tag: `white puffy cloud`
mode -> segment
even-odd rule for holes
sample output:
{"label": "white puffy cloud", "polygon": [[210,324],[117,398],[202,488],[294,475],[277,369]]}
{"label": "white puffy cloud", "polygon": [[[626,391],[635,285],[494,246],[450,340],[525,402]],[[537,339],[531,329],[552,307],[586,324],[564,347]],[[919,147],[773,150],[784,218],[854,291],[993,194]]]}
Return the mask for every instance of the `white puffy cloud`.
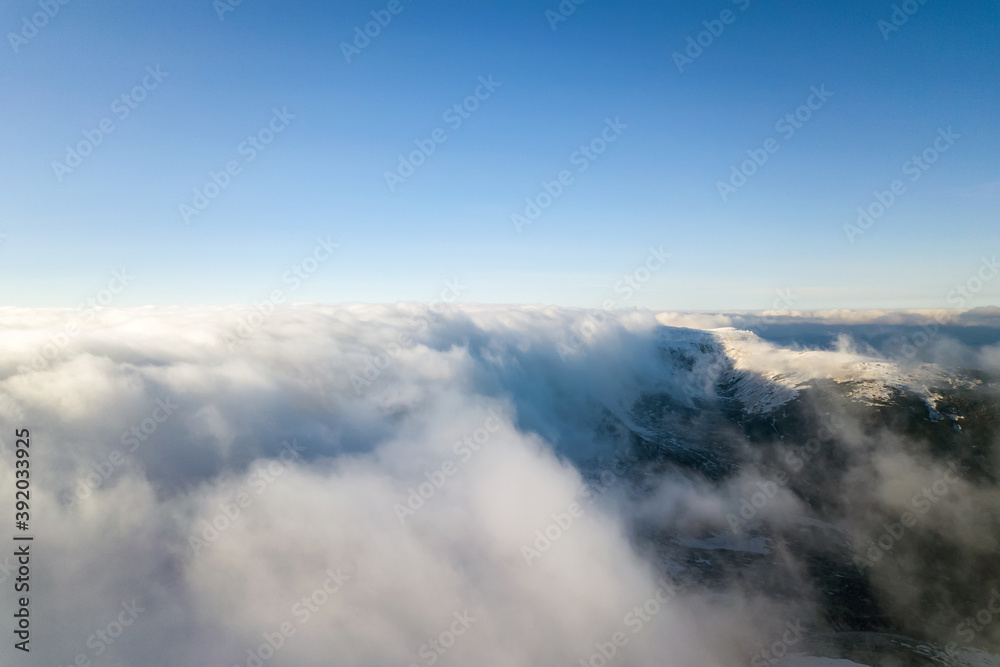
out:
{"label": "white puffy cloud", "polygon": [[[588,465],[614,462],[632,443],[622,424],[639,432],[652,428],[629,412],[638,399],[653,394],[671,396],[676,411],[697,411],[726,373],[739,371],[805,379],[867,362],[859,350],[791,351],[748,337],[738,348],[723,333],[663,327],[664,316],[638,311],[613,315],[573,309],[469,306],[447,310],[404,304],[393,306],[294,306],[263,314],[240,308],[105,310],[85,322],[72,311],[0,309],[0,426],[5,460],[12,465],[13,429],[32,430],[32,660],[68,665],[80,656],[101,665],[328,665],[437,664],[498,665],[576,664],[607,651],[623,652],[622,665],[729,665],[743,662],[789,619],[810,617],[809,595],[787,602],[728,584],[710,593],[701,585],[664,593],[664,578],[675,566],[636,542],[636,526],[670,532],[683,543],[730,530],[724,515],[768,479],[752,466],[720,483],[668,471],[636,488],[618,478],[595,494]],[[760,515],[784,524],[810,510],[786,494]],[[0,487],[13,488],[11,465],[0,468]],[[722,316],[703,321],[714,327],[730,321]],[[893,475],[889,459],[882,459],[878,470]]]}

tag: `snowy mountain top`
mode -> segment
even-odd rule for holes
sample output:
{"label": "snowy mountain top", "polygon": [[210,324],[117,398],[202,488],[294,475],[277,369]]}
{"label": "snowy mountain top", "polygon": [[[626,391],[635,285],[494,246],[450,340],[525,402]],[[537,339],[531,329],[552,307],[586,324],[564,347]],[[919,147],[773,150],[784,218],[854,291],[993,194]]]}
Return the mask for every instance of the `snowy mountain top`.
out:
{"label": "snowy mountain top", "polygon": [[726,327],[709,331],[732,363],[733,373],[731,379],[737,396],[749,413],[765,413],[795,398],[800,390],[808,387],[815,379],[826,379],[851,386],[849,395],[856,400],[872,404],[884,404],[901,390],[909,391],[920,397],[934,410],[938,398],[932,391],[932,387],[955,383],[955,379],[933,364],[923,364],[905,368],[891,361],[871,357],[855,350],[844,339],[832,350],[784,348],[764,340],[752,332]]}

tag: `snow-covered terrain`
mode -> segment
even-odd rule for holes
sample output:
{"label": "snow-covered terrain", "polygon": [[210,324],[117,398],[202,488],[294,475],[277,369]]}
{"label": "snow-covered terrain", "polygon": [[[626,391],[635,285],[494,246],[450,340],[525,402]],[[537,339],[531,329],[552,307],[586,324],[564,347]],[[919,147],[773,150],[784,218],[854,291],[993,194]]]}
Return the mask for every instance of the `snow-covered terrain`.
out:
{"label": "snow-covered terrain", "polygon": [[730,328],[711,329],[711,334],[720,342],[727,357],[732,361],[733,371],[732,377],[736,398],[744,404],[748,412],[760,414],[766,413],[794,398],[801,389],[810,387],[814,380],[825,379],[850,386],[849,396],[873,404],[883,404],[897,396],[900,390],[909,391],[925,401],[931,409],[935,408],[937,396],[933,391],[933,387],[954,385],[961,382],[939,367],[929,364],[903,366],[897,363],[851,349],[847,340],[835,350],[791,349],[765,341],[752,332]]}

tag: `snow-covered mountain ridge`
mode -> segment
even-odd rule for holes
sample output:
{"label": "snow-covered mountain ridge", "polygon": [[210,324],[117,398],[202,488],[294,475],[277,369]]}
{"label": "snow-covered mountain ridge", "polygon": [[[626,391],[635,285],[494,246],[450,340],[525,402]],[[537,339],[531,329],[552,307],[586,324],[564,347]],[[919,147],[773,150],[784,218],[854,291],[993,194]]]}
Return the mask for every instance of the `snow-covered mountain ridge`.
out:
{"label": "snow-covered mountain ridge", "polygon": [[866,355],[851,348],[847,341],[842,341],[836,349],[826,350],[785,348],[764,340],[753,332],[731,328],[719,328],[706,332],[718,344],[731,366],[721,379],[732,391],[734,396],[749,414],[765,414],[795,398],[801,390],[811,387],[816,380],[830,380],[839,384],[850,385],[848,395],[852,398],[870,405],[883,405],[902,391],[910,392],[922,399],[935,416],[939,397],[933,390],[937,387],[962,385],[967,387],[971,383],[933,364],[915,364],[905,367],[899,363]]}

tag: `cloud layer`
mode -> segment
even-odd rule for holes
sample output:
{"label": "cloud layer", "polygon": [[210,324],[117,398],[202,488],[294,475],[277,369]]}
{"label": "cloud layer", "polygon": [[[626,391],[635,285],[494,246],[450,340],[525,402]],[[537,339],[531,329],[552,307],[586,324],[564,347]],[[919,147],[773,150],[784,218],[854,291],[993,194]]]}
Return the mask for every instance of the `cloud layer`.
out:
{"label": "cloud layer", "polygon": [[[75,311],[0,310],[0,410],[5,460],[12,462],[13,429],[31,429],[35,555],[32,572],[33,658],[40,664],[280,665],[585,664],[729,665],[745,663],[782,637],[789,622],[835,631],[797,541],[775,536],[802,532],[802,521],[828,522],[839,535],[867,535],[912,507],[913,490],[944,478],[950,468],[922,441],[889,429],[870,429],[858,404],[844,402],[836,471],[809,465],[761,508],[741,533],[726,519],[773,481],[774,463],[802,453],[798,444],[697,420],[700,411],[722,409],[718,389],[735,378],[781,392],[779,376],[830,377],[846,363],[897,363],[855,346],[804,354],[753,338],[735,350],[731,334],[668,327],[678,316],[531,307],[431,308],[402,306],[295,306],[266,312],[235,308],[106,310],[82,319]],[[980,558],[997,550],[995,519],[978,510],[997,506],[995,488],[982,473],[952,479],[917,528],[892,551],[920,583],[905,586],[873,562],[867,579],[891,617],[933,595],[964,594],[984,571]],[[709,576],[688,558],[691,552],[775,561],[754,567],[792,593],[775,596],[742,576],[736,563]],[[967,572],[944,579],[912,551],[936,532]],[[636,444],[658,441],[720,467],[718,476],[644,456]],[[955,616],[942,611],[940,621],[913,621],[912,633],[947,634]],[[1000,631],[989,625],[962,645],[996,641]],[[996,365],[997,351],[987,347],[961,353]],[[0,484],[13,488],[13,470],[4,465]],[[657,409],[640,409],[656,396]]]}

